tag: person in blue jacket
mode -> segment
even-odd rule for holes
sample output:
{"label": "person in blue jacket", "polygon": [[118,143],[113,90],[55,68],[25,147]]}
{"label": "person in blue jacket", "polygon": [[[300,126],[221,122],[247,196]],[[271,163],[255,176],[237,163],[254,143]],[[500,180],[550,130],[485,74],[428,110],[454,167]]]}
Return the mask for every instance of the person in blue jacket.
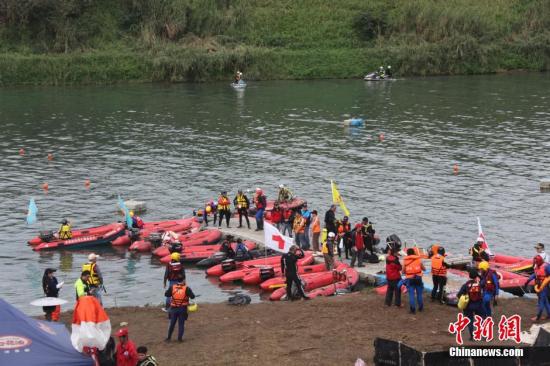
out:
{"label": "person in blue jacket", "polygon": [[493,302],[496,306],[496,300],[499,293],[499,280],[498,275],[494,270],[490,269],[489,262],[485,261],[479,262],[478,268],[480,271],[480,285],[483,291],[483,309],[486,317],[492,315],[491,302]]}

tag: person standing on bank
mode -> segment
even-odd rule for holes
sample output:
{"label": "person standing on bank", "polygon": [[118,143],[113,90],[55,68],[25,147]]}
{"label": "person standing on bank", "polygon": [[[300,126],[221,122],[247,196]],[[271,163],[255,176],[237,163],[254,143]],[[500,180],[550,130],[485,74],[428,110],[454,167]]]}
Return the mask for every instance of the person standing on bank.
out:
{"label": "person standing on bank", "polygon": [[218,204],[217,208],[219,215],[218,226],[220,229],[223,221],[223,218],[225,215],[227,228],[230,228],[229,224],[231,212],[230,211],[230,200],[227,195],[227,191],[222,191],[221,194],[218,199]]}
{"label": "person standing on bank", "polygon": [[[350,241],[352,246],[350,251],[352,256],[350,265],[353,269],[357,258],[358,263],[358,267],[364,267],[363,260],[365,249],[362,232],[361,233],[362,224],[358,223],[355,227],[351,232],[351,239]],[[346,256],[347,258],[347,251]]]}
{"label": "person standing on bank", "polygon": [[391,247],[389,252],[386,258],[386,276],[388,285],[386,290],[385,305],[390,307],[395,296],[395,306],[401,307],[401,288],[397,285],[401,280],[401,273],[402,267],[400,263],[399,259],[397,255],[397,251],[395,247]]}
{"label": "person standing on bank", "polygon": [[189,304],[189,299],[194,299],[195,296],[192,290],[186,284],[184,278],[180,276],[177,283],[173,285],[165,292],[165,296],[171,298],[170,304],[169,315],[170,320],[166,342],[170,342],[175,326],[176,322],[178,322],[178,336],[177,338],[178,342],[182,342],[183,340],[185,322],[188,318],[187,307]]}
{"label": "person standing on bank", "polygon": [[374,249],[375,241],[374,237],[375,231],[371,223],[369,223],[369,219],[367,217],[363,217],[362,222],[363,227],[362,230],[363,233],[366,250],[370,251],[370,255],[373,256],[374,254]]}
{"label": "person standing on bank", "polygon": [[[423,311],[423,300],[422,296],[423,288],[423,284],[422,275],[425,268],[419,255],[416,255],[413,248],[407,248],[407,255],[404,259],[403,271],[406,277],[406,285],[409,296],[410,313],[416,313],[416,309],[421,312]],[[416,298],[416,305],[415,302],[415,296]]]}
{"label": "person standing on bank", "polygon": [[243,216],[245,217],[248,228],[249,230],[250,228],[250,224],[248,216],[248,209],[250,205],[250,202],[248,198],[243,192],[240,188],[238,191],[238,193],[234,199],[234,204],[237,209],[239,217],[239,224],[238,228],[242,228],[242,220]]}
{"label": "person standing on bank", "polygon": [[[57,269],[47,268],[44,273],[42,280],[42,285],[44,293],[47,297],[58,297],[60,287],[57,279],[54,275]],[[55,306],[44,306],[43,310],[45,314],[45,319],[48,321],[59,321],[60,314],[61,308],[59,304]]]}
{"label": "person standing on bank", "polygon": [[434,301],[436,300],[443,304],[444,303],[443,299],[444,289],[447,282],[447,270],[450,266],[444,261],[445,255],[445,250],[442,246],[437,249],[437,254],[433,255],[431,259],[431,266],[433,285],[433,289],[431,293],[431,300]]}
{"label": "person standing on bank", "polygon": [[83,296],[87,296],[91,295],[90,293],[90,289],[88,284],[90,276],[90,272],[88,271],[83,271],[80,277],[76,280],[74,285],[76,297],[77,302],[79,298]]}
{"label": "person standing on bank", "polygon": [[313,251],[318,253],[320,249],[319,244],[319,240],[321,232],[320,220],[318,214],[319,213],[315,210],[312,211],[311,220],[312,241]]}
{"label": "person standing on bank", "polygon": [[328,233],[332,233],[336,234],[337,233],[336,220],[335,213],[336,209],[336,205],[333,204],[328,211],[326,211],[324,220],[325,224],[325,229],[326,227]]}
{"label": "person standing on bank", "polygon": [[102,305],[102,300],[101,291],[103,288],[103,278],[100,270],[97,264],[97,259],[101,257],[95,253],[91,253],[88,257],[88,262],[82,266],[82,271],[89,271],[90,275],[88,282],[89,289],[91,294],[96,297]]}
{"label": "person standing on bank", "polygon": [[297,245],[293,245],[289,248],[289,252],[285,254],[281,258],[281,272],[285,275],[286,279],[286,284],[287,300],[293,300],[292,291],[292,285],[294,284],[297,288],[300,296],[305,299],[310,299],[305,293],[303,288],[302,283],[298,275],[298,271],[297,264],[298,260],[304,257],[304,253]]}
{"label": "person standing on bank", "polygon": [[333,232],[329,232],[326,241],[322,243],[322,252],[325,262],[326,269],[329,271],[333,269],[334,269],[334,255],[335,237],[335,233]]}
{"label": "person standing on bank", "polygon": [[267,205],[267,202],[266,197],[263,193],[262,189],[258,188],[256,188],[256,192],[254,196],[254,201],[257,211],[255,216],[257,227],[254,231],[259,231],[263,230],[263,228],[264,212]]}

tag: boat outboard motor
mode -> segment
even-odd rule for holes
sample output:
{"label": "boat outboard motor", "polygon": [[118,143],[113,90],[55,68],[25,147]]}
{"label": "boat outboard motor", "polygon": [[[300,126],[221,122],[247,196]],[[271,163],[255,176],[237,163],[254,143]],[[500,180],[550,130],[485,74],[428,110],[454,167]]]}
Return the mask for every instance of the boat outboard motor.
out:
{"label": "boat outboard motor", "polygon": [[162,234],[157,232],[155,232],[150,234],[148,239],[151,243],[153,248],[158,248],[162,243]]}
{"label": "boat outboard motor", "polygon": [[44,242],[50,242],[54,240],[55,238],[53,231],[49,230],[50,231],[41,231],[39,234],[39,238]]}
{"label": "boat outboard motor", "polygon": [[273,266],[266,266],[260,268],[260,278],[262,282],[275,276],[275,272]]}
{"label": "boat outboard motor", "polygon": [[179,242],[174,242],[170,244],[169,249],[170,253],[175,253],[173,252],[181,253],[182,249],[182,244]]}
{"label": "boat outboard motor", "polygon": [[384,253],[388,253],[390,248],[394,250],[394,252],[398,252],[401,250],[402,244],[401,240],[396,234],[392,234],[386,238],[386,248],[384,249]]}
{"label": "boat outboard motor", "polygon": [[226,273],[233,271],[237,269],[236,261],[233,259],[225,259],[227,260],[223,260],[221,264],[223,270],[225,274]]}

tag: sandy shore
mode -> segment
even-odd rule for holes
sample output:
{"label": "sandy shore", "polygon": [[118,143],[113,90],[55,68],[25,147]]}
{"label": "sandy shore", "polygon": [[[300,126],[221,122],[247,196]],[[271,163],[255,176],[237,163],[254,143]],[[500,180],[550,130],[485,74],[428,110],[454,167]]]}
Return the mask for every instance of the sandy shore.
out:
{"label": "sandy shore", "polygon": [[[187,364],[214,365],[352,365],[358,356],[371,364],[374,353],[373,342],[376,337],[400,340],[421,350],[429,351],[446,349],[455,342],[454,336],[448,333],[448,323],[456,320],[457,308],[427,302],[424,312],[410,315],[405,308],[383,306],[383,298],[369,290],[364,291],[333,298],[319,298],[309,301],[281,302],[267,302],[240,307],[223,304],[200,304],[198,312],[189,315],[183,343],[165,343],[168,322],[166,313],[155,307],[113,308],[107,310],[115,330],[121,321],[129,322],[130,336],[137,346],[146,345],[163,366]],[[495,311],[495,324],[502,314],[508,315],[518,314],[522,316],[522,330],[528,330],[533,323],[529,320],[535,310],[535,301],[526,299],[501,300]],[[63,315],[63,321],[70,323],[70,312]],[[503,344],[494,340],[491,344]]]}

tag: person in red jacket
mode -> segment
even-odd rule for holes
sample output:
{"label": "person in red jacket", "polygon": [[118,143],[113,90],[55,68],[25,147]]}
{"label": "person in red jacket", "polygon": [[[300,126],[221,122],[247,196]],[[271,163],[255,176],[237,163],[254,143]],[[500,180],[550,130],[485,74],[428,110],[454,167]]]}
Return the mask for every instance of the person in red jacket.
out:
{"label": "person in red jacket", "polygon": [[271,220],[278,230],[280,231],[282,230],[283,218],[283,211],[280,207],[278,202],[276,202],[275,201],[273,210],[271,212]]}
{"label": "person in red jacket", "polygon": [[386,258],[386,266],[387,288],[385,300],[385,306],[391,306],[393,297],[395,294],[395,305],[401,308],[401,290],[398,284],[401,279],[401,273],[402,267],[397,256],[397,252],[392,248],[388,254]]}
{"label": "person in red jacket", "polygon": [[351,231],[351,240],[352,244],[351,251],[352,256],[351,261],[351,267],[354,268],[356,259],[358,260],[358,267],[364,267],[363,263],[363,259],[365,250],[365,246],[362,231],[361,233],[362,225],[363,224],[359,223],[355,225],[355,229]]}
{"label": "person in red jacket", "polygon": [[125,326],[117,331],[116,335],[119,339],[119,342],[116,347],[116,366],[136,366],[138,361],[138,357],[135,345],[133,341],[129,340],[128,335],[128,330]]}

